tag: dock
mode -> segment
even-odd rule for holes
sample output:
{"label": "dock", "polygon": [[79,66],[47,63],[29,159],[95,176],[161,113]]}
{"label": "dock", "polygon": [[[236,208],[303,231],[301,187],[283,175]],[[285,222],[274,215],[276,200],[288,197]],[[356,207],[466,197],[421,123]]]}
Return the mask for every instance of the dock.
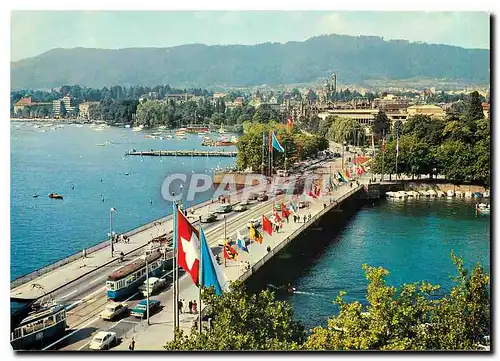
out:
{"label": "dock", "polygon": [[189,157],[237,157],[237,151],[213,151],[191,150],[150,150],[148,151],[128,151],[124,154],[127,156],[131,155],[132,156],[174,156]]}

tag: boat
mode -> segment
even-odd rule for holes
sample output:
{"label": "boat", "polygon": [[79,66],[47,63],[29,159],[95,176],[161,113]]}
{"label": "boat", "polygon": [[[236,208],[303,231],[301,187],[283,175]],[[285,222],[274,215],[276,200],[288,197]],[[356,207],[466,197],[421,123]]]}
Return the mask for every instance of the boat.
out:
{"label": "boat", "polygon": [[461,198],[464,196],[463,192],[459,191],[456,191],[455,193],[456,197]]}
{"label": "boat", "polygon": [[55,193],[50,193],[48,196],[49,198],[54,199],[63,199],[63,196],[59,194]]}
{"label": "boat", "polygon": [[444,197],[446,194],[442,191],[438,190],[437,192],[437,196],[440,197]]}
{"label": "boat", "polygon": [[97,146],[102,146],[103,147],[107,145],[105,144],[101,143],[103,144],[97,144]]}
{"label": "boat", "polygon": [[480,203],[478,204],[476,204],[476,212],[479,214],[489,214],[490,212],[490,204]]}
{"label": "boat", "polygon": [[417,198],[421,195],[418,192],[414,191],[408,191],[407,194],[408,197],[413,197]]}
{"label": "boat", "polygon": [[474,192],[473,195],[474,198],[482,198],[483,196],[484,195],[480,192]]}
{"label": "boat", "polygon": [[296,288],[291,286],[291,284],[287,285],[289,286],[283,285],[279,287],[278,287],[272,284],[267,284],[267,287],[272,289],[276,292],[285,293],[294,293],[296,290]]}
{"label": "boat", "polygon": [[124,128],[125,127],[126,128],[130,128],[131,127],[130,124],[125,124]]}
{"label": "boat", "polygon": [[417,192],[421,195],[419,196],[424,196],[424,197],[428,196],[428,195],[427,191],[426,191],[421,190]]}
{"label": "boat", "polygon": [[[114,300],[120,300],[130,296],[136,293],[140,285],[142,285],[146,278],[146,259],[138,259],[124,266],[109,275],[106,284],[106,294],[109,299]],[[165,261],[161,252],[155,252],[147,256],[148,267],[150,271],[149,274],[150,277],[160,277],[164,267]]]}
{"label": "boat", "polygon": [[437,192],[435,190],[431,189],[427,191],[427,195],[430,197],[435,197],[437,196]]}
{"label": "boat", "polygon": [[221,125],[220,129],[218,131],[219,134],[225,134],[226,133],[222,125]]}
{"label": "boat", "polygon": [[36,198],[40,197],[39,196],[38,194],[35,194],[31,197]]}
{"label": "boat", "polygon": [[49,345],[51,341],[58,339],[64,335],[67,327],[66,318],[67,320],[66,310],[65,306],[57,303],[52,303],[40,307],[29,313],[11,333],[11,345],[14,350],[41,350],[44,346]]}
{"label": "boat", "polygon": [[168,135],[167,134],[166,139],[173,139],[173,136],[172,135]]}
{"label": "boat", "polygon": [[134,127],[133,126],[132,131],[136,132],[138,131],[142,131],[144,127],[145,126],[141,125],[139,126]]}
{"label": "boat", "polygon": [[483,194],[484,199],[485,198],[489,198],[490,196],[490,195],[489,191],[485,191]]}
{"label": "boat", "polygon": [[466,199],[468,199],[472,198],[472,192],[468,191],[464,193],[464,195]]}

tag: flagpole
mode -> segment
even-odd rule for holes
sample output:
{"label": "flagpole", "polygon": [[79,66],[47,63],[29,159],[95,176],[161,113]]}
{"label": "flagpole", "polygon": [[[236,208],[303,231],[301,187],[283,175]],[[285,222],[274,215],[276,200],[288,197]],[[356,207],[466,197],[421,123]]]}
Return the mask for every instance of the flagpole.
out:
{"label": "flagpole", "polygon": [[[173,210],[174,214],[173,221],[173,228],[174,232],[173,243],[174,248],[173,251],[173,260],[172,279],[173,299],[172,297],[173,307],[172,309],[173,313],[173,334],[174,342],[176,339],[176,309],[177,305],[176,300],[176,285],[175,274],[177,254],[177,226],[176,222],[177,212],[177,207],[175,203],[175,199],[173,198]],[[174,193],[172,193],[172,197],[174,198]]]}
{"label": "flagpole", "polygon": [[263,176],[264,174],[264,169],[265,153],[265,131],[263,131],[263,142],[262,157],[261,172]]}
{"label": "flagpole", "polygon": [[381,181],[385,180],[384,179],[385,171],[384,167],[385,151],[385,130],[383,130],[382,141],[382,174]]}
{"label": "flagpole", "polygon": [[397,140],[396,155],[396,162],[395,166],[396,172],[396,181],[398,177],[398,163],[399,147],[399,133],[400,132],[396,131]]}
{"label": "flagpole", "polygon": [[203,286],[202,277],[202,270],[203,264],[202,255],[201,234],[202,230],[201,223],[201,215],[199,216],[200,230],[200,245],[199,243],[200,248],[199,267],[199,295],[198,293],[199,299],[199,306],[198,310],[199,314],[199,331],[201,335],[202,329],[202,284]]}
{"label": "flagpole", "polygon": [[175,284],[176,290],[176,296],[175,300],[176,310],[176,327],[179,328],[180,326],[180,311],[178,306],[179,302],[179,292],[180,294],[179,287],[179,273],[178,260],[179,258],[178,247],[176,247],[176,261],[175,274],[176,286]]}

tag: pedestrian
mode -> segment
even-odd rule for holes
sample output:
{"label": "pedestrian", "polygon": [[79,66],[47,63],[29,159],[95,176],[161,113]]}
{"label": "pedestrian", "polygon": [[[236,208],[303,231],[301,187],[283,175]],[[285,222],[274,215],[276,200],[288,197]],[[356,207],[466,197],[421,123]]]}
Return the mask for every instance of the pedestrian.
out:
{"label": "pedestrian", "polygon": [[286,218],[287,223],[289,223],[289,215],[287,215]]}
{"label": "pedestrian", "polygon": [[196,300],[195,300],[192,305],[192,311],[193,311],[192,313],[196,314],[197,312],[197,304]]}
{"label": "pedestrian", "polygon": [[182,299],[178,301],[178,308],[180,313],[183,313],[183,304]]}
{"label": "pedestrian", "polygon": [[208,319],[208,326],[210,331],[213,331],[213,321],[211,317],[209,318]]}
{"label": "pedestrian", "polygon": [[309,221],[311,218],[311,214],[309,212],[308,219]]}
{"label": "pedestrian", "polygon": [[189,307],[189,313],[192,313],[193,302],[190,300],[188,305]]}
{"label": "pedestrian", "polygon": [[129,350],[133,351],[135,348],[135,340],[133,337],[132,340],[129,346]]}
{"label": "pedestrian", "polygon": [[306,215],[303,216],[304,223],[306,223]]}
{"label": "pedestrian", "polygon": [[187,210],[184,210],[184,216],[188,217],[187,216]]}
{"label": "pedestrian", "polygon": [[328,206],[324,203],[324,205],[323,203],[324,209]]}
{"label": "pedestrian", "polygon": [[269,245],[267,248],[267,252],[270,252],[271,251],[271,247]]}

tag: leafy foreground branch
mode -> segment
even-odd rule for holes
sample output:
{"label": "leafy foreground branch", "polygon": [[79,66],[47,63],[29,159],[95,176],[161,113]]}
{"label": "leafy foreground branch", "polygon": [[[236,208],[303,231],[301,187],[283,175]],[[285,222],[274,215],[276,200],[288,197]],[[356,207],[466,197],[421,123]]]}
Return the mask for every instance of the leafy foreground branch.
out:
{"label": "leafy foreground branch", "polygon": [[458,275],[454,278],[455,284],[450,293],[438,299],[435,294],[440,287],[426,282],[406,284],[398,288],[386,284],[385,279],[389,272],[381,267],[377,268],[363,265],[368,282],[366,299],[368,303],[365,307],[359,302],[345,303],[342,297],[345,293],[341,292],[334,302],[339,306],[339,314],[328,320],[328,327],[315,327],[307,337],[303,326],[294,320],[292,307],[286,302],[274,300],[274,294],[266,289],[255,296],[248,294],[241,283],[232,283],[230,291],[221,296],[216,296],[212,289],[203,291],[203,298],[212,311],[213,329],[205,328],[201,335],[194,327],[189,337],[179,330],[177,340],[167,343],[164,349],[171,350],[356,350],[469,350],[478,349],[490,332],[489,276],[485,274],[480,264],[476,264],[470,274],[463,266],[463,261],[452,253],[451,257],[457,268]]}

